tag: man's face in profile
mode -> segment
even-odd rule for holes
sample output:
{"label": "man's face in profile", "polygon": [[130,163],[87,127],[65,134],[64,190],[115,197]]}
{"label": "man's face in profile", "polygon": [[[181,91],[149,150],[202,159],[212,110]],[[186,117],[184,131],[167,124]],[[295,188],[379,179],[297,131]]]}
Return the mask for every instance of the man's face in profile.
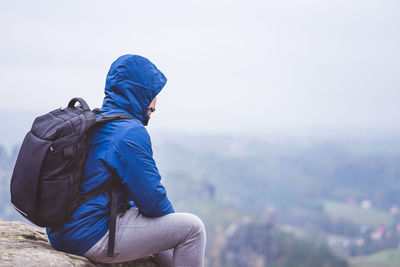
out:
{"label": "man's face in profile", "polygon": [[155,109],[157,97],[155,97],[150,104],[147,111],[148,115],[150,116]]}

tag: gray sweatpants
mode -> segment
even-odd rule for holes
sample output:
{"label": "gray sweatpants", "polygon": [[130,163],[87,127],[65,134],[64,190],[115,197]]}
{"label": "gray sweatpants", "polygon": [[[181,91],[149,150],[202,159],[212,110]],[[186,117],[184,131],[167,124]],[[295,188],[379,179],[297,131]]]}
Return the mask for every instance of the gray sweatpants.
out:
{"label": "gray sweatpants", "polygon": [[153,218],[146,217],[139,213],[137,208],[131,208],[126,213],[121,216],[117,216],[116,226],[115,249],[114,257],[107,257],[108,237],[108,232],[92,247],[83,255],[95,262],[106,263],[115,263],[129,261],[147,256],[153,255],[160,266],[190,266],[192,267],[203,266],[206,237],[204,224],[197,216],[187,213],[173,213],[161,217]]}

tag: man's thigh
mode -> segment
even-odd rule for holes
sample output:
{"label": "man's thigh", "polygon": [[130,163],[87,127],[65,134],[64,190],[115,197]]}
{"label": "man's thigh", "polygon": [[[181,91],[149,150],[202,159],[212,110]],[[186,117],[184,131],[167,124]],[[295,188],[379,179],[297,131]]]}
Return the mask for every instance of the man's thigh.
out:
{"label": "man's thigh", "polygon": [[146,217],[139,213],[135,207],[126,212],[123,216],[119,217],[117,223],[117,239],[115,244],[117,254],[116,259],[118,262],[130,260],[159,253],[166,250],[172,249],[183,242],[188,237],[195,227],[201,227],[202,223],[200,219],[194,215],[187,213],[172,213],[161,217],[153,218]]}

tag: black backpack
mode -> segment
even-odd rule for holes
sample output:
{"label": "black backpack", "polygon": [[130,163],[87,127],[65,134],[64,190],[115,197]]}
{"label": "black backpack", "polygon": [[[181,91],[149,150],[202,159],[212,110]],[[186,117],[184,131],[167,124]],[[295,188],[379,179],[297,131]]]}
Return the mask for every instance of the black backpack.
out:
{"label": "black backpack", "polygon": [[[132,119],[129,115],[121,114],[101,115],[99,108],[91,111],[85,100],[81,98],[73,98],[69,103],[67,108],[60,108],[38,117],[34,121],[30,132],[26,135],[19,152],[10,183],[11,201],[17,211],[34,224],[43,227],[51,227],[64,224],[70,217],[79,205],[96,196],[106,191],[112,191],[111,185],[106,185],[84,195],[80,194],[80,182],[88,151],[91,135],[95,127],[110,121],[121,119]],[[116,213],[116,195],[112,193],[111,214]],[[110,222],[110,232],[115,230],[115,222]],[[74,105],[79,102],[79,106]]]}

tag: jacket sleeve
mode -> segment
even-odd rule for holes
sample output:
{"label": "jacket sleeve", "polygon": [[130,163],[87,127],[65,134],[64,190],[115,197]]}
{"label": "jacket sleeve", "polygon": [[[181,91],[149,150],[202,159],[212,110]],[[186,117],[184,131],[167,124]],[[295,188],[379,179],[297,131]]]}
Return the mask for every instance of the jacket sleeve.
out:
{"label": "jacket sleeve", "polygon": [[115,167],[124,189],[128,196],[128,200],[133,200],[135,204],[143,215],[150,217],[159,217],[174,212],[172,205],[167,196],[166,191],[161,182],[161,178],[152,155],[151,141],[149,135],[144,127],[136,127],[130,131],[121,141],[117,149],[117,155]]}

